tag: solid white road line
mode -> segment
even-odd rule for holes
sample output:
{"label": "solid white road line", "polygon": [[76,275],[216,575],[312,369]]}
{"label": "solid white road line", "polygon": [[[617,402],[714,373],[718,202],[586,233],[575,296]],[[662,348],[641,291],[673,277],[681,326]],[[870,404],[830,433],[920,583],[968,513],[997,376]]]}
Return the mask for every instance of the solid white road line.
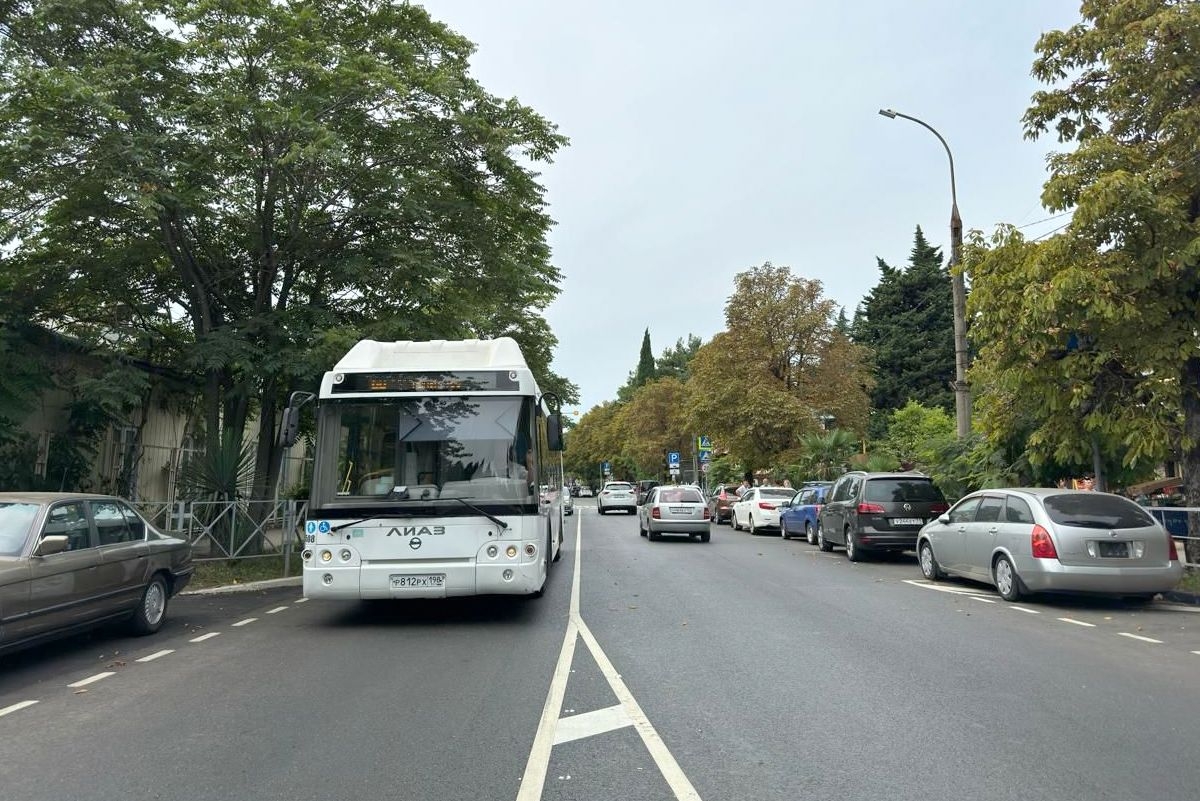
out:
{"label": "solid white road line", "polygon": [[36,704],[40,702],[36,700],[26,700],[0,709],[0,717],[16,712]]}
{"label": "solid white road line", "polygon": [[255,617],[251,617],[237,622],[232,624],[233,627],[242,627],[259,619]]}
{"label": "solid white road line", "polygon": [[556,745],[604,733],[633,725],[633,722],[626,713],[622,704],[558,719],[554,743]]}
{"label": "solid white road line", "polygon": [[1056,620],[1076,625],[1083,627],[1095,627],[1095,624],[1094,624],[1065,617],[1060,617]]}
{"label": "solid white road line", "polygon": [[967,596],[972,600],[985,603],[992,604],[996,603],[995,600],[975,595]]}
{"label": "solid white road line", "polygon": [[66,685],[71,688],[79,688],[101,680],[116,674],[114,671],[106,671],[94,675],[76,682]]}
{"label": "solid white road line", "polygon": [[1022,606],[1010,605],[1009,608],[1031,614],[1040,614],[1041,612],[1037,610],[1027,608]]}
{"label": "solid white road line", "polygon": [[161,657],[174,653],[174,649],[165,649],[149,655],[135,660],[136,662],[145,663],[153,661]]}
{"label": "solid white road line", "polygon": [[281,606],[267,611],[266,614],[275,614],[279,612],[284,611],[289,608],[287,606]]}
{"label": "solid white road line", "polygon": [[1195,655],[1200,655],[1200,650],[1195,650],[1190,652]]}
{"label": "solid white road line", "polygon": [[203,635],[197,637],[190,640],[189,641],[193,643],[198,643],[219,636],[220,632],[210,632]]}
{"label": "solid white road line", "polygon": [[308,599],[309,598],[299,598],[292,603],[296,604],[305,603]]}
{"label": "solid white road line", "polygon": [[1156,644],[1163,644],[1163,641],[1131,633],[1119,632],[1119,636],[1121,636],[1140,641]]}

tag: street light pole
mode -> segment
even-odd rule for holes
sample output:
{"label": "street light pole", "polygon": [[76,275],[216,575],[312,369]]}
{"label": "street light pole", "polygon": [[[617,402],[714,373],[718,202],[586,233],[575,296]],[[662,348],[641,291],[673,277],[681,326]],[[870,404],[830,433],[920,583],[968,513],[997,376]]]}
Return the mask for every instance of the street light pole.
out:
{"label": "street light pole", "polygon": [[949,158],[952,204],[950,223],[951,235],[951,254],[949,267],[951,273],[955,362],[955,380],[952,385],[955,395],[957,437],[961,439],[969,435],[971,427],[971,406],[970,389],[966,377],[968,362],[968,354],[966,336],[966,295],[964,278],[960,269],[962,244],[962,223],[957,204],[953,156],[947,143],[938,131],[920,119],[889,109],[880,109],[878,113],[890,119],[898,117],[917,123],[933,133],[942,144]]}

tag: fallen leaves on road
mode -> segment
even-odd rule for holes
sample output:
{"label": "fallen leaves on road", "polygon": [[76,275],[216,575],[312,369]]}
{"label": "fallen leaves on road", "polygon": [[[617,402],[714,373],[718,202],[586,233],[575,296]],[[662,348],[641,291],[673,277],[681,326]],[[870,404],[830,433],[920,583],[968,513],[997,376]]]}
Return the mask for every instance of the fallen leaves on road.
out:
{"label": "fallen leaves on road", "polygon": [[88,692],[89,691],[85,688],[82,688],[74,690],[74,694],[83,694]]}

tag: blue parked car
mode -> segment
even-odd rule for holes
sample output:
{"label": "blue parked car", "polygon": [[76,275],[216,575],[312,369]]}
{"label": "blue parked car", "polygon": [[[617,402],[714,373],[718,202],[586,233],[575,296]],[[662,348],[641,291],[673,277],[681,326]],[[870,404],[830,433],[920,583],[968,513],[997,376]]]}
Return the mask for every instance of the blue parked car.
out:
{"label": "blue parked car", "polygon": [[803,536],[809,544],[816,544],[817,517],[822,505],[825,503],[826,495],[833,482],[809,482],[797,490],[795,496],[783,505],[780,517],[781,536],[785,539],[789,539],[793,536]]}

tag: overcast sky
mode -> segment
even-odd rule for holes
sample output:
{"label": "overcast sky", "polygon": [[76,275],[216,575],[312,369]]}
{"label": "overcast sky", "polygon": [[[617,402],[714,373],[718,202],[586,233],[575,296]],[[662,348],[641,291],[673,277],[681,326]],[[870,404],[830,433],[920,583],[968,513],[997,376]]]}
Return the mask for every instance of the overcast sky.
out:
{"label": "overcast sky", "polygon": [[882,106],[920,118],[939,130],[953,150],[963,227],[991,231],[999,221],[1022,225],[1030,236],[1049,232],[1066,219],[1048,221],[1039,201],[1047,153],[1059,146],[1052,138],[1026,142],[1019,122],[1037,85],[1029,75],[1039,34],[1078,22],[1078,0],[860,0],[852,4],[806,0],[427,0],[420,4],[478,46],[471,71],[492,94],[515,97],[555,122],[572,142],[542,174],[556,226],[549,239],[563,276],[562,293],[546,314],[559,340],[554,369],[581,387],[581,412],[612,398],[635,366],[644,329],[649,328],[655,355],[691,332],[707,340],[724,328],[724,311],[734,274],[767,261],[790,266],[793,274],[821,281],[827,295],[851,313],[878,280],[877,256],[896,266],[906,262],[917,224],[948,256],[949,172],[945,153],[932,134],[912,122],[878,116]]}

